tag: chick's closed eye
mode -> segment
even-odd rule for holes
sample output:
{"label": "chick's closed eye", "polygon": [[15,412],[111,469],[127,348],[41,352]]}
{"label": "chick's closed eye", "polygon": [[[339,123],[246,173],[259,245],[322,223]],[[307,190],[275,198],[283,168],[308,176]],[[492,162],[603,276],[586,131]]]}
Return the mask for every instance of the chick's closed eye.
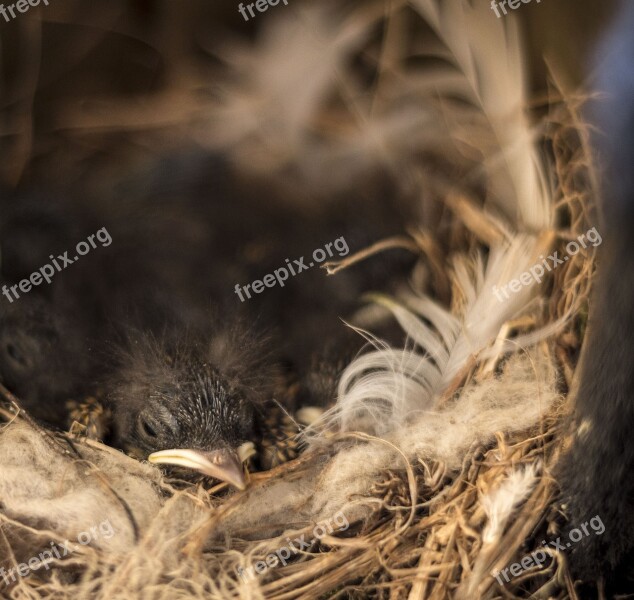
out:
{"label": "chick's closed eye", "polygon": [[167,408],[160,404],[160,400],[150,397],[148,401],[148,407],[140,412],[136,421],[136,433],[140,440],[144,442],[151,447],[161,443],[177,437],[179,429],[178,422],[174,415]]}

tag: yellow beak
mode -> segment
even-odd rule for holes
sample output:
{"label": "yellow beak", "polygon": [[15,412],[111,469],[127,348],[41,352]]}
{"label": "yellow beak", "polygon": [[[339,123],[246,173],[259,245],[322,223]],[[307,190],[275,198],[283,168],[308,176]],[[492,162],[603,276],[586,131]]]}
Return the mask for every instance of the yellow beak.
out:
{"label": "yellow beak", "polygon": [[255,453],[254,444],[248,441],[236,450],[222,449],[207,452],[207,451],[188,449],[172,449],[155,452],[148,457],[149,461],[156,464],[168,464],[193,469],[203,474],[228,483],[241,491],[247,487],[242,463]]}

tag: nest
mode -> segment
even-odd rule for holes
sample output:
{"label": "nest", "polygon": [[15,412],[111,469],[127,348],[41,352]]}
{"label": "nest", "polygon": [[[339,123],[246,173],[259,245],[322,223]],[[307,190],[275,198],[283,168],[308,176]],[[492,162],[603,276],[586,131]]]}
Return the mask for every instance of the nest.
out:
{"label": "nest", "polygon": [[[387,433],[368,427],[351,428],[336,411],[307,437],[308,451],[264,473],[251,473],[251,486],[242,494],[202,483],[188,485],[166,479],[158,469],[79,435],[53,433],[33,422],[5,390],[1,416],[0,545],[4,566],[15,574],[2,592],[10,598],[266,598],[272,600],[303,598],[577,598],[564,553],[549,549],[547,561],[501,583],[494,577],[502,568],[543,547],[542,541],[555,537],[565,520],[553,472],[568,443],[569,396],[583,340],[594,257],[587,247],[553,272],[529,310],[504,324],[484,355],[465,362],[444,387],[437,422],[429,414],[423,434],[416,423],[404,421]],[[446,275],[449,255],[469,256],[496,243],[505,206],[494,215],[485,207],[480,178],[465,189],[453,185],[450,164],[460,173],[474,156],[454,138],[450,150],[438,141],[436,156],[416,140],[403,172],[413,165],[433,165],[440,173],[424,191],[443,205],[437,222],[450,223],[441,237],[414,224],[403,240],[420,255],[425,271],[414,275],[428,293],[458,315],[466,302],[455,279]],[[353,77],[340,86],[339,104],[323,105],[309,117],[291,110],[310,134],[310,148],[297,159],[287,149],[297,146],[297,123],[290,123],[270,141],[272,152],[259,152],[251,132],[224,127],[225,108],[239,105],[236,99],[214,108],[214,144],[223,143],[238,164],[273,175],[284,173],[286,186],[298,185],[331,168],[335,155],[345,166],[333,170],[332,186],[353,167],[362,173],[384,158],[381,148],[370,147],[361,163],[349,159],[363,144],[347,126],[347,118],[358,109]],[[539,247],[563,250],[566,242],[589,230],[597,186],[586,129],[578,115],[578,101],[555,90],[544,107],[538,143],[553,187],[550,205],[561,228],[538,227]],[[398,63],[416,52],[395,43],[404,27],[402,3],[395,2],[386,17],[381,7],[358,10],[340,25],[337,50],[343,56],[372,57],[393,87],[399,79]],[[383,141],[400,141],[388,163],[405,153],[404,131],[416,124],[412,137],[423,136],[419,123],[386,124]],[[396,106],[416,90],[406,84],[398,93],[388,85],[380,96],[387,107]],[[513,502],[502,510],[486,503],[507,487],[513,487]],[[521,343],[513,352],[505,342],[545,329],[528,351]],[[418,15],[433,21],[432,2],[420,2]],[[422,170],[411,170],[405,185],[420,185]],[[15,569],[37,556],[41,563],[22,574]],[[385,39],[368,42],[377,25],[385,26]],[[470,405],[479,408],[471,423],[462,421]],[[69,547],[73,547],[64,557],[42,551]],[[197,106],[195,119],[179,132],[184,135],[201,116]],[[141,137],[153,140],[157,132],[150,127]],[[321,137],[316,144],[313,134],[318,123]],[[227,87],[225,99],[239,89]]]}

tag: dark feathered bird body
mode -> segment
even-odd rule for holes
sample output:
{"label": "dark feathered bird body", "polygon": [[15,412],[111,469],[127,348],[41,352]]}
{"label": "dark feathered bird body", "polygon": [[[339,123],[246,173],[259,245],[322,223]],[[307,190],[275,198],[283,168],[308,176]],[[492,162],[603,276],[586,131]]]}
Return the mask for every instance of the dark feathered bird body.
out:
{"label": "dark feathered bird body", "polygon": [[634,5],[628,4],[605,41],[601,55],[601,88],[610,92],[594,110],[601,132],[595,141],[605,162],[603,243],[598,254],[599,267],[576,400],[576,433],[574,446],[559,468],[563,494],[570,514],[570,525],[573,529],[598,514],[605,526],[605,534],[585,537],[570,550],[574,575],[589,582],[603,576],[612,591],[631,592],[634,586],[634,480],[631,475],[634,468],[634,369],[632,359],[634,352],[634,180],[632,168],[634,161],[634,39],[631,34],[634,27]]}

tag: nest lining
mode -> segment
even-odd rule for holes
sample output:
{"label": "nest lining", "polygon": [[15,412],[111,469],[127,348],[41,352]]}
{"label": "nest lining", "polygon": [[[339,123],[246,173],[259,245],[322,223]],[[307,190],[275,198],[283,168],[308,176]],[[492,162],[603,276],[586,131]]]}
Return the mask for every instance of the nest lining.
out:
{"label": "nest lining", "polygon": [[[177,489],[155,468],[91,440],[46,431],[6,404],[0,436],[1,555],[14,567],[55,543],[63,543],[107,519],[116,535],[79,548],[66,560],[52,560],[50,566],[17,579],[4,593],[13,598],[271,598],[447,598],[576,597],[563,554],[557,552],[544,568],[528,570],[501,588],[491,574],[537,548],[540,540],[555,535],[562,519],[552,470],[566,444],[567,397],[573,380],[583,336],[593,264],[591,251],[583,251],[553,273],[550,290],[544,290],[545,308],[505,324],[505,335],[526,333],[549,323],[559,323],[555,335],[529,352],[494,346],[486,361],[470,364],[456,375],[439,413],[413,418],[390,437],[389,431],[377,436],[351,431],[337,431],[326,440],[312,439],[311,449],[292,461],[252,477],[252,485],[244,494],[233,494],[222,488],[206,489],[203,484]],[[596,181],[583,127],[576,114],[574,102],[551,102],[543,143],[549,145],[554,186],[553,207],[573,237],[588,230]],[[468,256],[501,234],[497,221],[482,210],[476,193],[454,196],[437,180],[433,191],[454,211],[450,251]],[[238,574],[303,534],[310,537],[316,524],[343,512],[351,527],[316,539],[290,561],[246,581]],[[459,313],[462,292],[444,272],[443,243],[428,232],[413,231],[411,236],[430,268],[438,298],[451,298],[453,312]],[[482,499],[494,493],[516,472],[534,474],[523,495],[485,540],[484,534],[492,520]],[[259,154],[275,164],[255,165],[262,170],[287,168],[288,153]],[[236,156],[254,156],[242,138],[235,142]],[[318,148],[319,172],[334,159]],[[346,49],[363,37],[360,33],[338,40]],[[563,244],[561,232],[549,231],[549,244]],[[283,149],[289,140],[277,139]]]}

